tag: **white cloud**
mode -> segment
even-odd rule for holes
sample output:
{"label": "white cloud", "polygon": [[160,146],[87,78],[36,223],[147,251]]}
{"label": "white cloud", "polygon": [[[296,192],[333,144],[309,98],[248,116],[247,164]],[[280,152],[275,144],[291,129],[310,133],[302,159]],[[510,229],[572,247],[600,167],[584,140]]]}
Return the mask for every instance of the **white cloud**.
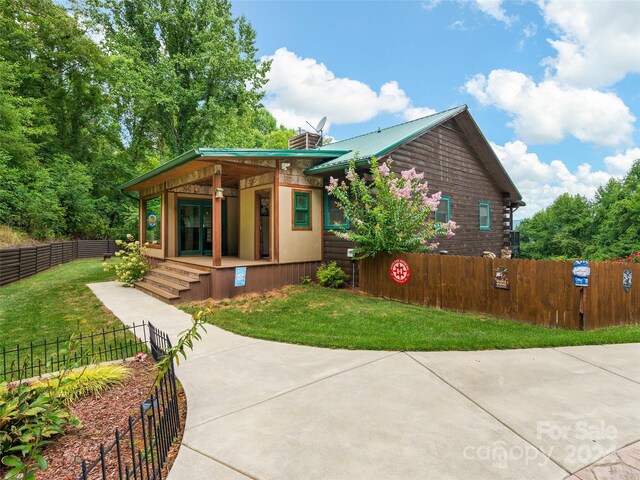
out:
{"label": "white cloud", "polygon": [[323,64],[312,58],[302,58],[285,48],[280,48],[271,56],[263,57],[263,61],[272,60],[266,87],[265,106],[281,124],[291,128],[304,127],[307,121],[316,122],[325,114],[332,124],[347,124],[367,121],[382,113],[392,113],[402,115],[407,118],[415,118],[416,113],[421,111],[433,113],[431,109],[413,106],[411,100],[394,79],[384,83],[378,93],[362,81],[337,76]]}
{"label": "white cloud", "polygon": [[482,104],[494,106],[509,113],[514,119],[509,125],[514,128],[519,137],[530,143],[553,143],[561,141],[569,134],[582,141],[610,147],[620,146],[630,141],[635,118],[621,99],[613,93],[607,93],[588,88],[577,88],[565,85],[553,80],[546,80],[537,84],[533,80],[522,73],[508,70],[494,70],[486,77],[481,74],[475,76],[465,84],[466,92],[472,95]]}
{"label": "white cloud", "polygon": [[640,148],[628,148],[625,152],[605,157],[604,162],[609,172],[611,172],[613,176],[621,177],[625,175],[634,163],[634,161],[640,159]]}
{"label": "white cloud", "polygon": [[404,112],[404,116],[405,120],[410,121],[437,113],[437,111],[428,107],[408,107]]}
{"label": "white cloud", "polygon": [[468,29],[465,25],[463,20],[457,20],[453,22],[448,26],[449,31],[450,30],[465,31],[469,30]]}
{"label": "white cloud", "polygon": [[539,4],[546,22],[558,32],[559,38],[547,40],[558,53],[555,57],[546,59],[544,63],[552,68],[548,73],[558,80],[576,86],[601,87],[614,84],[630,72],[640,72],[640,2],[633,0],[611,1],[591,1],[541,0]]}
{"label": "white cloud", "polygon": [[522,195],[527,206],[518,210],[518,218],[525,218],[548,206],[561,194],[568,193],[572,195],[580,194],[592,199],[598,187],[604,184],[614,177],[620,178],[625,175],[635,159],[640,157],[640,148],[631,148],[622,153],[604,158],[606,171],[601,170],[593,171],[592,166],[586,163],[579,165],[572,173],[561,160],[553,160],[548,163],[541,160],[536,153],[530,152],[526,144],[519,140],[500,145],[490,142],[493,149]]}
{"label": "white cloud", "polygon": [[426,11],[430,11],[432,10],[440,4],[442,0],[425,0],[427,1],[423,1],[421,5],[424,10]]}
{"label": "white cloud", "polygon": [[535,36],[537,32],[537,25],[534,23],[529,23],[524,27],[522,31],[526,38],[531,38]]}
{"label": "white cloud", "polygon": [[474,6],[482,12],[492,17],[497,20],[502,22],[510,26],[517,18],[516,16],[508,16],[502,5],[503,1],[501,0],[467,0],[474,4]]}

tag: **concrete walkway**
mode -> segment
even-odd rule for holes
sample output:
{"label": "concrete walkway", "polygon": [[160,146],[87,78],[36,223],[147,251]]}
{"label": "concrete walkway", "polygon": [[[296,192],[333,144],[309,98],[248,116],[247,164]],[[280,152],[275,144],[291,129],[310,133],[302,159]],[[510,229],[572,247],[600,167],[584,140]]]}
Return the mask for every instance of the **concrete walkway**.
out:
{"label": "concrete walkway", "polygon": [[[188,413],[183,443],[168,480],[234,479],[296,480],[303,479],[495,479],[524,480],[564,479],[579,471],[573,479],[640,478],[632,461],[615,464],[615,473],[604,458],[597,474],[581,469],[640,439],[640,344],[475,352],[387,352],[332,350],[248,339],[209,325],[208,333],[176,371],[187,393]],[[174,338],[191,324],[189,315],[133,289],[121,288],[116,282],[89,285],[100,300],[126,324],[148,320]]]}

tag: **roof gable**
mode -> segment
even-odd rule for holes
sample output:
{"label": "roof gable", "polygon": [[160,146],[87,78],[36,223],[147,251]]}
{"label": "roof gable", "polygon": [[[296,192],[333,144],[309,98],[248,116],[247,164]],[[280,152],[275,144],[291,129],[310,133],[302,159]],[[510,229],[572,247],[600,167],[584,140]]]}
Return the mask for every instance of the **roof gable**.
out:
{"label": "roof gable", "polygon": [[358,154],[358,166],[367,166],[371,157],[380,157],[389,153],[401,146],[441,125],[454,117],[460,129],[487,169],[498,187],[504,192],[509,193],[511,202],[523,205],[522,197],[486,139],[469,112],[466,104],[458,107],[405,123],[323,146],[320,150],[349,150],[349,152],[338,157],[319,164],[306,170],[306,174],[319,174],[339,171],[347,168],[352,159]]}
{"label": "roof gable", "polygon": [[338,170],[347,166],[357,153],[358,157],[363,164],[372,157],[378,157],[385,154],[430,130],[467,109],[466,104],[439,113],[390,127],[329,144],[320,148],[319,150],[347,150],[348,152],[336,158],[310,168],[305,173],[312,174]]}

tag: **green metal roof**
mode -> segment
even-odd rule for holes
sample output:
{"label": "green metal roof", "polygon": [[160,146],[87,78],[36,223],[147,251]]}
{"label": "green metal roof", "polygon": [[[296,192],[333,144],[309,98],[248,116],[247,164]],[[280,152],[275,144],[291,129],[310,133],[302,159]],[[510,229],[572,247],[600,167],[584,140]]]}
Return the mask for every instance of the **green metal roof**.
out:
{"label": "green metal roof", "polygon": [[337,142],[321,147],[317,151],[344,150],[348,152],[338,157],[305,170],[305,174],[317,174],[340,170],[346,168],[357,152],[359,158],[358,165],[368,165],[370,157],[378,157],[387,153],[399,146],[433,128],[467,109],[466,104],[439,113],[390,127]]}
{"label": "green metal roof", "polygon": [[314,158],[329,159],[341,156],[348,152],[347,150],[335,149],[298,150],[280,149],[244,149],[222,148],[197,148],[184,153],[138,177],[131,180],[118,187],[122,191],[132,187],[137,184],[152,178],[191,161],[203,157],[214,157],[218,158],[231,157],[251,157],[274,158]]}

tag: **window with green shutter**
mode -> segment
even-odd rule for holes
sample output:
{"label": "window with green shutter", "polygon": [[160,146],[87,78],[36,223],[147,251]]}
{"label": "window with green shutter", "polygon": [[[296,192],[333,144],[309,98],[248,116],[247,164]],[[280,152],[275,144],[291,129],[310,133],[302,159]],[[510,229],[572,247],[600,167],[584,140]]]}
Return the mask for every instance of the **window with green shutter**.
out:
{"label": "window with green shutter", "polygon": [[311,193],[307,191],[293,191],[293,229],[311,229]]}

